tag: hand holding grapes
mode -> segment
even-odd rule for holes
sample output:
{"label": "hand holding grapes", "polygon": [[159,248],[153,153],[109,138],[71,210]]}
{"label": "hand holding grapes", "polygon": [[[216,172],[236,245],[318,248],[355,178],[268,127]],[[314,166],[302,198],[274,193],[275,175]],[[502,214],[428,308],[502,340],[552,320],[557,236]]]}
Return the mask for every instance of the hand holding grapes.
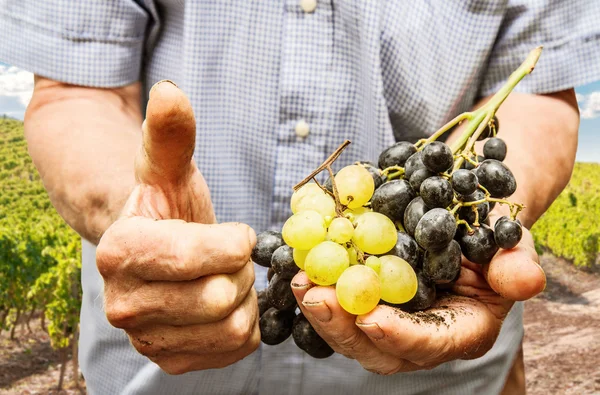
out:
{"label": "hand holding grapes", "polygon": [[452,290],[459,296],[449,295],[439,298],[429,310],[421,314],[412,315],[394,307],[381,305],[366,315],[356,316],[345,311],[337,300],[334,287],[315,286],[308,278],[304,271],[292,279],[292,288],[304,315],[323,339],[337,352],[357,360],[365,369],[381,374],[387,374],[432,368],[442,363],[456,359],[470,359],[482,356],[492,347],[500,330],[502,322],[515,300],[524,300],[533,297],[544,288],[545,281],[529,232],[525,231],[520,244],[512,250],[500,250],[490,263],[483,266],[464,260],[460,276]]}
{"label": "hand holding grapes", "polygon": [[179,374],[194,370],[224,367],[241,359],[255,350],[259,343],[256,294],[253,288],[254,272],[250,256],[256,237],[253,230],[243,223],[216,224],[208,187],[192,158],[195,136],[195,119],[189,101],[179,89],[170,83],[159,83],[151,90],[146,121],[143,126],[143,141],[135,160],[136,184],[119,218],[104,233],[97,250],[97,266],[104,279],[104,306],[108,320],[113,326],[124,329],[134,347],[168,373]]}
{"label": "hand holding grapes", "polygon": [[[538,47],[509,79],[508,83],[483,108],[457,116],[429,138],[416,143],[400,142],[381,152],[377,166],[367,162],[357,162],[340,170],[335,176],[330,166],[348,142],[344,144],[327,160],[296,187],[291,203],[293,215],[284,225],[281,236],[271,231],[269,237],[279,242],[269,245],[261,234],[256,248],[269,252],[255,262],[271,268],[274,274],[267,290],[259,300],[261,315],[260,326],[263,343],[272,345],[280,343],[292,334],[297,345],[314,358],[325,358],[335,351],[356,359],[367,369],[385,374],[433,367],[450,360],[481,357],[494,343],[504,318],[514,302],[535,296],[545,285],[544,273],[539,266],[530,235],[517,218],[524,205],[507,200],[517,189],[515,177],[503,162],[508,148],[496,135],[500,127],[495,112],[521,78],[532,71],[540,52]],[[460,138],[450,146],[435,140],[463,120],[468,123]],[[321,186],[314,176],[327,168],[331,177]],[[475,153],[475,141],[488,139],[480,156]],[[294,295],[303,313],[294,318]],[[508,208],[505,216],[498,218],[498,209]]]}

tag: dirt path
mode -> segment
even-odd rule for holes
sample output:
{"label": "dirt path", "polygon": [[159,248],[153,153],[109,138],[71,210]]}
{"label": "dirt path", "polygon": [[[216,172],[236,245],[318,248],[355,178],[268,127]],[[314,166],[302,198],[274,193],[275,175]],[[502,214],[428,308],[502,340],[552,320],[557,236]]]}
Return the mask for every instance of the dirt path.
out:
{"label": "dirt path", "polygon": [[544,255],[541,260],[548,277],[547,288],[543,294],[525,304],[525,330],[524,353],[528,394],[536,395],[557,394],[600,394],[600,275],[579,271],[568,263],[549,255]]}
{"label": "dirt path", "polygon": [[[549,255],[543,255],[542,264],[548,275],[548,285],[543,294],[525,304],[525,330],[524,353],[526,369],[527,391],[529,395],[581,394],[600,394],[600,275],[577,270],[569,263]],[[59,354],[50,347],[48,337],[41,329],[37,320],[32,324],[33,334],[17,329],[18,341],[10,341],[6,332],[0,333],[0,394],[58,394],[55,390],[59,372]],[[59,394],[83,394],[82,390],[67,385],[67,389]],[[72,379],[69,365],[65,381],[69,384]]]}

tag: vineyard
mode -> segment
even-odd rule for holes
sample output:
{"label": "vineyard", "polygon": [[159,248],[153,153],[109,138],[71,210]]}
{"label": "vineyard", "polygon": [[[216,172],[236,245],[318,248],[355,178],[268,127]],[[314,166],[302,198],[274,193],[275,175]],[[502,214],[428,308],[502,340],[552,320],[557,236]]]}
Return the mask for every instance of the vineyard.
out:
{"label": "vineyard", "polygon": [[600,164],[586,163],[576,163],[572,177],[568,186],[532,229],[537,248],[550,250],[553,254],[573,261],[576,266],[593,266],[597,260],[600,249],[600,224],[597,219],[600,214]]}
{"label": "vineyard", "polygon": [[[22,122],[0,117],[0,296],[0,331],[10,331],[10,339],[14,338],[19,323],[28,328],[34,313],[41,317],[41,325],[48,333],[53,348],[60,349],[66,360],[66,351],[69,346],[76,346],[77,331],[81,298],[80,275],[80,238],[61,219],[50,202],[37,172],[27,152]],[[63,385],[61,373],[59,388]]]}
{"label": "vineyard", "polygon": [[[69,348],[76,360],[79,311],[81,300],[80,272],[81,248],[79,236],[64,223],[50,203],[39,176],[27,152],[22,122],[0,117],[0,330],[10,339],[14,339],[16,330],[27,331],[32,319],[39,319],[39,325],[48,334],[52,347],[61,351],[62,361],[58,389],[62,386],[62,378]],[[600,164],[577,163],[570,184],[547,212],[533,228],[536,245],[539,249],[567,259],[577,266],[592,266],[597,262],[600,251],[600,226],[597,221],[600,211]],[[77,373],[77,365],[75,361],[73,369]]]}

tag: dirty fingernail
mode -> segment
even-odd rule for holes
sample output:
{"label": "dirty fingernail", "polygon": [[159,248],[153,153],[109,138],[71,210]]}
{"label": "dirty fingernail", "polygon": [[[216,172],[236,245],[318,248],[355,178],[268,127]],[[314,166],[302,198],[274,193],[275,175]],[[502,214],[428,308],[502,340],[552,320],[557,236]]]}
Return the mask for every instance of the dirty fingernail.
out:
{"label": "dirty fingernail", "polygon": [[371,338],[378,340],[383,338],[385,335],[383,331],[379,326],[377,323],[361,323],[357,322],[356,325],[366,334]]}
{"label": "dirty fingernail", "polygon": [[311,314],[316,319],[321,322],[329,322],[332,317],[331,311],[325,302],[321,301],[322,302],[301,302]]}

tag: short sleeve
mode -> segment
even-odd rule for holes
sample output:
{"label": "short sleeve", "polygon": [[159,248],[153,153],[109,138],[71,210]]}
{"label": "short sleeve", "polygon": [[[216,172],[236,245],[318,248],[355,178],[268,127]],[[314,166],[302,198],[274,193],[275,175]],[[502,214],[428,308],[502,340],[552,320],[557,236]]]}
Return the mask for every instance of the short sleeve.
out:
{"label": "short sleeve", "polygon": [[505,16],[483,77],[479,95],[483,97],[496,93],[506,81],[508,77],[521,63],[532,49],[540,45],[544,48],[535,70],[521,81],[515,90],[526,93],[549,93],[587,84],[600,79],[600,0],[509,0]]}
{"label": "short sleeve", "polygon": [[24,0],[20,1],[0,0],[0,61],[8,63],[45,77],[72,84],[96,87],[113,87],[122,86],[139,80],[143,57],[145,33],[150,17],[146,10],[133,0]]}

